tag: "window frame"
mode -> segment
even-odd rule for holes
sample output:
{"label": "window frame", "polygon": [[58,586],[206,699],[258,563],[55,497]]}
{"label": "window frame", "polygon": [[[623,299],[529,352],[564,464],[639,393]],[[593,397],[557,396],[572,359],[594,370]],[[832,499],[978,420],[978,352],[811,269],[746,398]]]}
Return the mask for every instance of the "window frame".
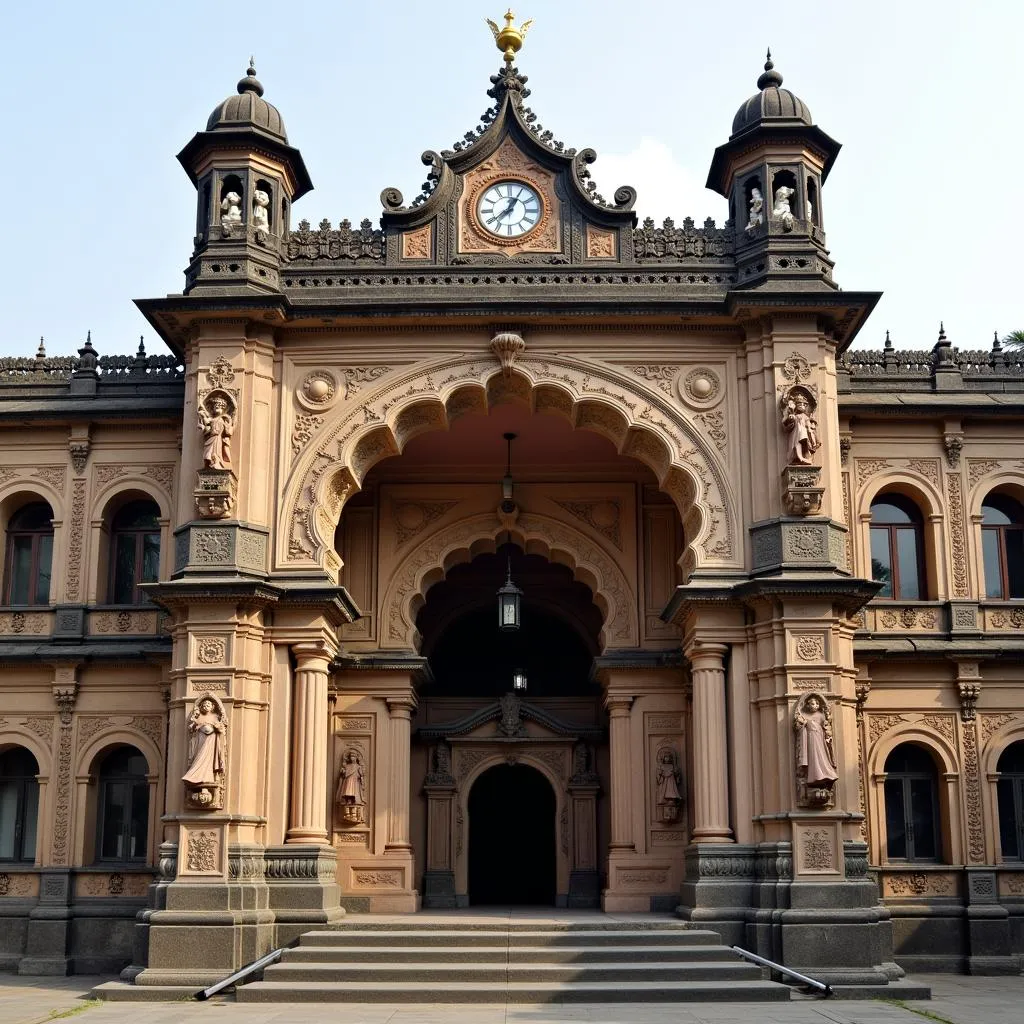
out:
{"label": "window frame", "polygon": [[[151,837],[149,833],[151,796],[148,774],[148,761],[139,749],[126,744],[107,751],[101,760],[97,774],[98,785],[97,790],[95,847],[94,864],[147,864]],[[103,854],[108,812],[107,791],[114,785],[126,785],[128,796],[120,836],[124,841],[124,849],[130,849],[132,823],[136,820],[134,815],[136,786],[142,785],[145,794],[146,811],[143,849],[141,855],[135,855],[108,857]],[[125,749],[133,750],[147,765],[147,772],[140,775],[123,772],[104,774],[103,763]]]}
{"label": "window frame", "polygon": [[[11,857],[0,856],[0,865],[35,864],[38,841],[39,786],[38,777],[38,761],[36,761],[37,772],[33,775],[0,775],[0,785],[13,784],[17,787],[14,833],[15,839],[15,856]],[[35,787],[35,808],[36,820],[33,835],[33,847],[30,855],[26,856],[25,846],[26,828],[26,808],[29,804],[28,791],[30,786]],[[35,760],[34,756],[26,747],[16,748],[24,751]],[[7,755],[11,750],[3,752]]]}
{"label": "window frame", "polygon": [[[938,772],[931,753],[919,745],[910,743],[920,749],[933,761],[932,771],[886,771],[882,788],[883,816],[887,825],[889,814],[888,787],[890,782],[900,782],[903,823],[906,842],[906,857],[893,856],[891,852],[891,838],[887,829],[885,853],[886,862],[898,864],[912,863],[933,864],[944,863],[942,840],[942,823],[939,799]],[[928,781],[930,790],[932,836],[935,855],[930,857],[918,856],[915,849],[915,834],[911,796],[911,786],[914,781]],[[886,761],[905,744],[899,744],[888,753]]]}
{"label": "window frame", "polygon": [[[997,830],[999,834],[1001,860],[1008,863],[1017,864],[1024,862],[1024,771],[1000,771],[997,762],[996,805]],[[1015,855],[1007,855],[1003,840],[1002,825],[1002,795],[1004,783],[1008,783],[1014,807],[1014,823],[1016,835],[1017,850]],[[1019,740],[1007,745],[1000,756],[1000,761],[1017,743],[1024,744],[1024,740]]]}
{"label": "window frame", "polygon": [[[3,605],[10,607],[49,607],[53,581],[52,571],[53,559],[53,544],[55,533],[52,523],[53,511],[48,502],[40,500],[28,502],[20,507],[10,518],[6,529],[3,595]],[[14,587],[15,549],[15,540],[21,537],[31,537],[31,551],[29,575],[29,600],[25,603],[14,604],[11,599]],[[11,523],[33,506],[39,506],[49,511],[49,525],[47,529],[24,529],[12,528]],[[42,602],[38,600],[40,558],[39,554],[40,540],[44,537],[50,537],[50,575],[47,590],[46,600]]]}
{"label": "window frame", "polygon": [[[888,595],[878,594],[874,600],[893,601],[928,601],[928,579],[925,569],[924,521],[920,509],[912,499],[898,493],[888,492],[875,496],[870,505],[871,519],[869,526],[869,536],[868,553],[871,560],[872,538],[875,530],[885,533],[891,574],[889,582],[892,593]],[[914,548],[916,560],[918,597],[903,596],[901,583],[899,561],[898,534],[900,530],[913,532],[914,538]],[[911,519],[911,523],[876,523],[873,518],[876,505],[888,503],[904,511]],[[907,510],[906,505],[913,509],[913,514]]]}
{"label": "window frame", "polygon": [[[986,524],[982,522],[981,564],[984,577],[983,581],[986,600],[1002,600],[1007,601],[1024,599],[1011,597],[1011,591],[1007,553],[1008,548],[1006,534],[1010,532],[1024,532],[1024,521],[1007,524]],[[989,594],[989,581],[985,572],[985,538],[988,533],[996,536],[996,547],[999,560],[1000,584],[1000,595]],[[1003,496],[1012,500],[1015,504],[1021,505],[1012,495],[1005,495],[998,490],[986,496],[981,505],[982,519],[987,506],[1004,516],[1008,514],[990,502],[990,498]]]}
{"label": "window frame", "polygon": [[[146,582],[156,582],[159,578],[159,562],[162,545],[162,530],[159,525],[160,513],[159,505],[150,499],[140,499],[125,504],[111,519],[109,549],[108,592],[108,601],[112,604],[146,605],[150,603],[148,596],[139,589],[140,584]],[[118,585],[118,554],[119,540],[123,538],[134,537],[134,555],[132,593],[131,600],[125,602],[116,600]],[[131,505],[151,505],[155,511],[158,524],[156,528],[130,527],[117,527],[117,520]],[[158,563],[157,580],[150,581],[142,579],[145,538],[154,535],[157,539],[157,557]]]}

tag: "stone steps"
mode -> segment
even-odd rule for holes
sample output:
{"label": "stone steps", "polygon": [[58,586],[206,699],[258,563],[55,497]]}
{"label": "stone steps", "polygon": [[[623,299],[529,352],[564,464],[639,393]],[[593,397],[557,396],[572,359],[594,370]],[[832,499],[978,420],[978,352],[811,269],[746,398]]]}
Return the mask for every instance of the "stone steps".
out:
{"label": "stone steps", "polygon": [[593,917],[564,922],[490,920],[421,922],[348,920],[334,929],[308,932],[257,980],[236,989],[237,1002],[466,1003],[784,1001],[790,998],[789,987],[765,980],[761,970],[735,955],[714,932],[689,928],[679,921],[652,919],[634,922]]}

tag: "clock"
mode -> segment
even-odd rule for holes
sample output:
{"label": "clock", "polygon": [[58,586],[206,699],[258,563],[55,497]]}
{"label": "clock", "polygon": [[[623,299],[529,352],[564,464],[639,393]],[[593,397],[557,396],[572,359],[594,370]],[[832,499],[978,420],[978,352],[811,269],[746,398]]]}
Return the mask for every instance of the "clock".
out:
{"label": "clock", "polygon": [[477,214],[480,224],[490,233],[501,238],[516,238],[525,235],[537,225],[543,211],[543,204],[537,192],[528,185],[520,181],[506,180],[493,183],[484,193],[477,204]]}

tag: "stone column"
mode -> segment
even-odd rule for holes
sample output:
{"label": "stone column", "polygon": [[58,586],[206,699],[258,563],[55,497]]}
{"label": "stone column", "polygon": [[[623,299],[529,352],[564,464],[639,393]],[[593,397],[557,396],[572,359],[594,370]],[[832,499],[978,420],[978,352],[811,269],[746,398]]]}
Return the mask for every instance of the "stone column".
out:
{"label": "stone column", "polygon": [[388,834],[384,852],[407,854],[412,850],[409,838],[411,718],[415,705],[408,697],[387,698],[390,721],[390,741],[389,754],[390,778],[390,797],[388,819]]}
{"label": "stone column", "polygon": [[327,806],[328,672],[329,659],[326,649],[317,643],[300,643],[291,647],[296,659],[293,705],[293,726],[292,775],[289,826],[285,839],[285,844],[307,844],[326,845],[328,841],[326,813]]}
{"label": "stone column", "polygon": [[692,706],[694,744],[694,808],[692,838],[693,843],[721,843],[734,841],[729,822],[728,773],[726,731],[725,671],[724,658],[728,650],[726,644],[697,642],[686,652],[690,662],[693,689]]}
{"label": "stone column", "polygon": [[610,694],[606,697],[605,706],[609,713],[611,796],[611,824],[610,851],[635,851],[632,823],[633,819],[630,803],[630,777],[633,769],[630,747],[630,710],[633,700],[632,696]]}

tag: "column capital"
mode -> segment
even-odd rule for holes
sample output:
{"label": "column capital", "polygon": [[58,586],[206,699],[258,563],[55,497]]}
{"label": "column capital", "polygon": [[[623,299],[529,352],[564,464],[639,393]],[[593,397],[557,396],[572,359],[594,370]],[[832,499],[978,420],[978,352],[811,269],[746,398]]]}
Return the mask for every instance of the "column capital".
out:
{"label": "column capital", "polygon": [[291,651],[295,658],[297,671],[313,671],[327,674],[333,656],[333,652],[324,641],[305,641],[291,645]]}
{"label": "column capital", "polygon": [[605,695],[604,706],[612,717],[623,717],[628,716],[632,704],[635,698],[631,695],[625,694],[609,693]]}
{"label": "column capital", "polygon": [[687,647],[685,654],[691,665],[691,670],[715,670],[724,671],[724,659],[729,650],[729,645],[722,643],[696,640]]}
{"label": "column capital", "polygon": [[413,697],[409,696],[385,697],[389,713],[390,718],[398,718],[411,719],[412,713],[417,708],[417,703]]}

